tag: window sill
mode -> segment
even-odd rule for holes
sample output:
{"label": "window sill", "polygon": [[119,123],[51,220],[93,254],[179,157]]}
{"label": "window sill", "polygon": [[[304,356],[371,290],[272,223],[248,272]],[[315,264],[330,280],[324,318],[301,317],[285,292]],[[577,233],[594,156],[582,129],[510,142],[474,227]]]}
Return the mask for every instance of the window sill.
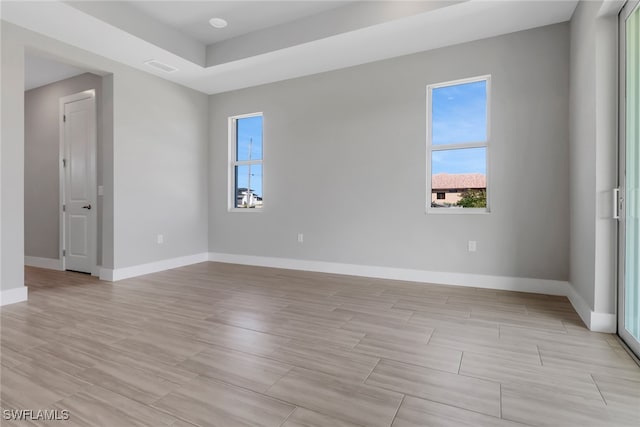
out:
{"label": "window sill", "polygon": [[473,215],[489,214],[491,209],[485,208],[427,208],[425,214],[430,215],[430,214],[441,215],[451,214],[456,215],[472,214]]}
{"label": "window sill", "polygon": [[232,208],[227,211],[231,213],[240,212],[246,213],[248,212],[252,213],[263,212],[264,209],[262,208],[257,209],[255,208]]}

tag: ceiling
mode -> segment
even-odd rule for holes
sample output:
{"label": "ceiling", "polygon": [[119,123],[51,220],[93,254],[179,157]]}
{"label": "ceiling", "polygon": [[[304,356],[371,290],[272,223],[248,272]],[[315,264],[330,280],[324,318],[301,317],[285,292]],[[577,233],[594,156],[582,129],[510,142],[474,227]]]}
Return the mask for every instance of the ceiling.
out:
{"label": "ceiling", "polygon": [[73,77],[85,73],[85,70],[50,59],[28,53],[25,53],[25,91],[36,88],[58,81]]}
{"label": "ceiling", "polygon": [[[207,45],[231,38],[267,28],[287,23],[338,7],[346,5],[349,1],[239,1],[189,1],[187,7],[184,1],[128,1],[130,5],[160,22],[166,25],[177,29],[187,35]],[[224,29],[216,29],[210,26],[208,20],[214,17],[219,17],[228,21],[229,25]]]}
{"label": "ceiling", "polygon": [[[565,21],[570,19],[578,0],[530,0],[328,1],[143,1],[20,2],[2,0],[2,19],[77,47],[208,94],[218,93],[347,67]],[[218,30],[208,26],[208,20],[214,16],[226,19],[230,23],[227,28]],[[146,63],[152,59],[178,69],[170,74],[150,67]]]}

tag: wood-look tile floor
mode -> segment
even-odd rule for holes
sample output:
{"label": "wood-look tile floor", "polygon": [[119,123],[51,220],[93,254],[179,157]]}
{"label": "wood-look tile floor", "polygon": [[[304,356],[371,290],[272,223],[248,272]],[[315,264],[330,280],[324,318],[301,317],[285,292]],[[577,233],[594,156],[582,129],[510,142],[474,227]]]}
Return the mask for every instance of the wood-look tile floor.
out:
{"label": "wood-look tile floor", "polygon": [[309,426],[640,426],[640,370],[612,335],[588,332],[566,298],[481,289],[432,285],[212,263],[201,264],[114,283],[101,282],[86,275],[26,268],[29,301],[0,308],[0,405],[2,409],[68,409],[70,421],[22,422],[0,420],[1,425],[138,426]]}

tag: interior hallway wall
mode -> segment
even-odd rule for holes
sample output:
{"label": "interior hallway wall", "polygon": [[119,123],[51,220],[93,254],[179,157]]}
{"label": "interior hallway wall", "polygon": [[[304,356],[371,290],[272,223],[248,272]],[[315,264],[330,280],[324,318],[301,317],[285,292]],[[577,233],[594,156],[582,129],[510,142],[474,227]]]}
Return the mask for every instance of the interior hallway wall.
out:
{"label": "interior hallway wall", "polygon": [[[102,260],[104,270],[113,270],[187,256],[207,253],[208,207],[207,178],[208,124],[206,95],[60,42],[6,22],[2,22],[2,87],[1,93],[2,113],[2,172],[1,278],[0,289],[3,293],[16,291],[26,298],[24,283],[24,77],[24,49],[34,49],[44,52],[58,60],[103,76],[103,93],[106,107],[103,113],[103,168],[104,202]],[[165,234],[164,245],[157,244],[156,235]]]}
{"label": "interior hallway wall", "polygon": [[[59,159],[60,142],[59,129],[59,100],[63,97],[92,89],[96,90],[97,130],[97,183],[102,186],[102,120],[103,112],[102,77],[89,73],[81,75],[29,90],[25,92],[25,185],[25,256],[55,259],[59,259],[60,237],[60,217],[59,204],[60,198],[59,177],[60,170]],[[102,245],[102,196],[98,196],[97,215],[97,264],[102,265],[101,249]]]}

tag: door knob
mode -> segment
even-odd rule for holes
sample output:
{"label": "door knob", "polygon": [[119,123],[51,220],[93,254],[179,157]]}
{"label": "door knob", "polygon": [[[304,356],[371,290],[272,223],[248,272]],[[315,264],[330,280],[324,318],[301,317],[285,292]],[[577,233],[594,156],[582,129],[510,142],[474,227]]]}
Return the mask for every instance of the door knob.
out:
{"label": "door knob", "polygon": [[91,204],[89,204],[82,207],[84,209],[91,210]]}

